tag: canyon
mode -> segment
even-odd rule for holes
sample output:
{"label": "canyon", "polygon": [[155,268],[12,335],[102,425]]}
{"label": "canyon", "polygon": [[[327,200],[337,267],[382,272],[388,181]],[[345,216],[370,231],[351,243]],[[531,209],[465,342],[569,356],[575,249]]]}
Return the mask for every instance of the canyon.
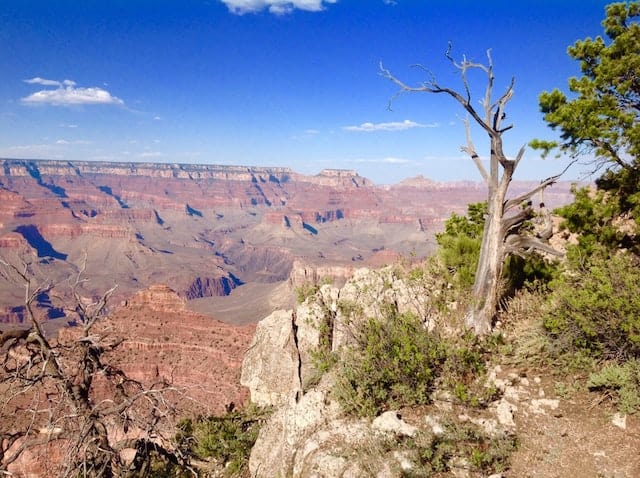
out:
{"label": "canyon", "polygon": [[[0,159],[0,254],[13,264],[28,259],[33,275],[59,284],[58,293],[64,295],[64,282],[82,267],[86,295],[94,298],[117,283],[112,305],[121,303],[135,293],[156,284],[169,284],[192,310],[231,324],[254,324],[274,309],[291,303],[293,289],[305,281],[317,281],[322,277],[343,282],[353,268],[364,266],[381,266],[402,258],[422,259],[435,249],[434,234],[452,212],[464,213],[467,203],[481,201],[486,194],[484,184],[472,182],[438,183],[419,176],[391,186],[378,186],[352,170],[325,170],[314,176],[303,175],[286,168],[225,165],[142,163],[120,163],[41,160]],[[0,290],[0,322],[19,325],[24,318],[21,288],[4,278]],[[560,183],[545,191],[544,200],[551,205],[566,203],[571,197],[568,183]],[[64,323],[64,310],[54,308],[44,296],[37,310],[51,323]],[[512,184],[512,195],[532,186],[530,182]],[[244,307],[251,298],[253,307]]]}
{"label": "canyon", "polygon": [[[356,270],[366,266],[374,269],[400,261],[417,263],[435,250],[435,236],[451,213],[464,214],[468,203],[482,201],[486,195],[485,184],[473,182],[438,183],[419,176],[396,185],[378,186],[351,170],[325,170],[314,176],[301,175],[287,168],[238,166],[0,159],[0,259],[27,271],[33,286],[52,285],[52,290],[38,295],[33,312],[50,336],[73,342],[73,300],[89,304],[99,299],[106,290],[116,287],[106,309],[107,317],[98,324],[97,333],[122,341],[108,359],[132,378],[147,384],[161,378],[181,389],[181,399],[175,402],[182,416],[220,414],[232,404],[245,403],[249,391],[240,385],[240,365],[260,320],[279,310],[290,310],[296,304],[296,290],[308,284],[345,284]],[[24,305],[24,284],[5,267],[0,275],[0,331],[30,327]],[[542,199],[551,207],[571,201],[570,183],[561,182],[546,190]],[[533,182],[512,183],[512,197],[532,188]],[[27,459],[20,465],[26,474],[37,461]]]}

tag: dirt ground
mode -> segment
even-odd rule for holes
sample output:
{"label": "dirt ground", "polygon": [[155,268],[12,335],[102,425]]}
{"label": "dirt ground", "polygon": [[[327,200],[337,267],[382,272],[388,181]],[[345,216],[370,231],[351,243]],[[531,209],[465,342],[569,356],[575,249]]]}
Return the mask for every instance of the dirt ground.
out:
{"label": "dirt ground", "polygon": [[[563,478],[568,477],[591,478],[631,478],[640,477],[640,418],[633,416],[616,416],[616,409],[597,394],[584,391],[569,391],[558,397],[556,381],[553,376],[530,374],[526,379],[530,399],[520,403],[514,417],[520,448],[512,455],[511,468],[502,475],[506,478]],[[535,407],[536,398],[544,403],[544,398],[558,401],[555,410],[548,406]]]}

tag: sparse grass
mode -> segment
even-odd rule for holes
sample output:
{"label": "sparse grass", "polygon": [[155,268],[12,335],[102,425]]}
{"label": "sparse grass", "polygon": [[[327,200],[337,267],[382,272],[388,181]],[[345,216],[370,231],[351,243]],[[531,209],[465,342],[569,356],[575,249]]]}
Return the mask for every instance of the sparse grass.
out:
{"label": "sparse grass", "polygon": [[458,423],[451,421],[444,424],[444,433],[437,435],[429,433],[420,433],[414,438],[407,441],[407,448],[412,451],[412,457],[417,465],[413,470],[403,472],[402,477],[430,477],[436,474],[451,473],[454,468],[462,468],[485,475],[502,472],[507,469],[510,455],[517,447],[517,439],[511,435],[490,436],[480,430],[477,426],[467,423]]}
{"label": "sparse grass", "polygon": [[323,285],[331,284],[332,280],[329,278],[324,278],[318,283],[308,282],[296,288],[296,295],[297,303],[300,304],[304,303],[308,299],[312,297],[317,294],[320,289]]}
{"label": "sparse grass", "polygon": [[300,304],[304,303],[306,300],[313,296],[319,291],[320,287],[319,285],[311,283],[306,283],[296,288],[296,295],[297,303]]}

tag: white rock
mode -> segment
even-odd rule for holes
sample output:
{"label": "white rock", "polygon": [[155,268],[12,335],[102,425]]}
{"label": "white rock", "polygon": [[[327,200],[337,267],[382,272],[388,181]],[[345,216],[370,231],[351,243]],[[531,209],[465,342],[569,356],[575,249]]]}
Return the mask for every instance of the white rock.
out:
{"label": "white rock", "polygon": [[[294,466],[294,456],[302,459],[306,456],[313,456],[317,453],[324,436],[309,436],[322,425],[336,418],[340,410],[335,404],[327,403],[326,390],[319,389],[325,383],[321,381],[319,387],[304,394],[298,402],[292,401],[277,408],[261,429],[252,450],[249,462],[249,466],[252,477],[289,476]],[[335,429],[339,431],[340,427],[336,424]]]}
{"label": "white rock", "polygon": [[507,385],[504,390],[503,397],[512,401],[513,402],[518,402],[531,395],[530,394],[529,390],[520,385],[516,386]]}
{"label": "white rock", "polygon": [[513,416],[514,411],[517,411],[517,407],[508,401],[503,398],[498,403],[496,409],[496,414],[498,422],[502,425],[509,428],[514,428],[515,424]]}
{"label": "white rock", "polygon": [[310,302],[308,301],[297,306],[295,322],[297,329],[296,328],[297,349],[299,353],[300,367],[300,380],[303,386],[308,382],[310,378],[316,374],[316,368],[313,362],[312,354],[317,348],[320,342],[320,331],[327,326],[326,310],[317,302]]}
{"label": "white rock", "polygon": [[403,471],[408,471],[412,470],[415,466],[413,462],[409,459],[407,451],[397,451],[397,450],[393,452],[393,456],[398,463],[400,467]]}
{"label": "white rock", "polygon": [[249,388],[252,402],[261,406],[270,406],[285,403],[297,396],[301,391],[301,385],[299,377],[299,355],[296,347],[293,329],[293,316],[291,310],[286,311],[278,310],[258,323],[250,347],[244,355],[240,383]]}
{"label": "white rock", "polygon": [[403,421],[398,415],[396,411],[387,411],[374,419],[372,425],[372,429],[385,433],[389,433],[401,436],[405,436],[414,437],[418,430],[419,429]]}
{"label": "white rock", "polygon": [[500,365],[497,365],[488,372],[487,377],[485,384],[485,387],[491,387],[493,386],[500,391],[503,393],[507,385],[507,381],[497,378],[497,374],[501,373],[502,369]]}
{"label": "white rock", "polygon": [[497,420],[490,418],[476,418],[471,420],[471,422],[481,427],[486,434],[492,436],[497,436],[500,432]]}
{"label": "white rock", "polygon": [[429,415],[425,416],[425,421],[428,426],[431,427],[432,432],[436,435],[442,435],[445,431],[444,429],[437,418]]}
{"label": "white rock", "polygon": [[626,415],[622,415],[619,413],[615,413],[612,418],[611,423],[615,426],[623,430],[626,430],[626,420],[627,416]]}
{"label": "white rock", "polygon": [[531,400],[530,411],[534,414],[544,414],[547,412],[542,408],[547,408],[553,410],[557,409],[559,405],[559,399],[550,399],[542,398],[540,399],[535,399]]}

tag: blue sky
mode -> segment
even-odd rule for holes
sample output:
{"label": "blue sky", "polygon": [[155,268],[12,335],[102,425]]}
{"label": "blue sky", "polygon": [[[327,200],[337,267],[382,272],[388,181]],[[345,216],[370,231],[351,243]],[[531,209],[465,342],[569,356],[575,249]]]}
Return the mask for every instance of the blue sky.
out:
{"label": "blue sky", "polygon": [[[480,179],[471,161],[459,149],[465,141],[462,109],[449,97],[425,94],[402,95],[387,107],[397,88],[378,74],[380,61],[401,79],[413,84],[426,77],[410,65],[418,63],[428,67],[441,85],[460,88],[460,79],[444,55],[449,41],[453,42],[452,56],[485,63],[487,49],[491,49],[496,79],[495,94],[501,94],[513,75],[516,80],[515,95],[506,111],[515,128],[504,135],[508,153],[515,155],[520,146],[535,137],[551,137],[538,111],[537,96],[543,90],[566,87],[568,77],[579,73],[578,64],[567,57],[566,48],[576,40],[601,34],[606,2],[591,0],[483,1],[397,0],[1,0],[0,11],[0,157],[225,164],[288,167],[305,174],[315,174],[325,168],[355,169],[378,184],[394,183],[419,174],[435,180]],[[560,160],[541,160],[535,151],[528,151],[516,178],[542,179],[562,169]],[[474,140],[481,157],[486,149],[482,132],[474,130]],[[484,84],[481,75],[471,78],[480,98]],[[580,167],[573,169],[567,177],[579,176]]]}

